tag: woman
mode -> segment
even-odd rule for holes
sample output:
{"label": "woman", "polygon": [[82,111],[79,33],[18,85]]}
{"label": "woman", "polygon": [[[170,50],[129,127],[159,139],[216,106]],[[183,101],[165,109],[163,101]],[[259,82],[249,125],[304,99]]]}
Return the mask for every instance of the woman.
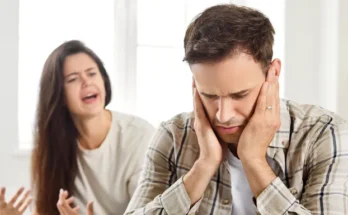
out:
{"label": "woman", "polygon": [[76,214],[80,206],[80,213],[86,214],[86,206],[88,201],[93,201],[94,214],[123,214],[136,186],[143,158],[149,142],[154,132],[154,127],[141,118],[105,109],[111,99],[111,86],[109,78],[102,62],[94,52],[79,41],[74,40],[63,43],[52,52],[45,63],[41,79],[37,115],[35,144],[32,156],[32,180],[34,195],[35,212],[40,215],[69,214]]}

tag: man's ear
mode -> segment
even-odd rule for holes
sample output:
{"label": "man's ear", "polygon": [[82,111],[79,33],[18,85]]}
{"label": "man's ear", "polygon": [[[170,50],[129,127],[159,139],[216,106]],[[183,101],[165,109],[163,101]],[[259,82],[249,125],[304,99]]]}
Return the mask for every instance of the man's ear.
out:
{"label": "man's ear", "polygon": [[270,69],[273,69],[275,71],[275,75],[278,77],[280,76],[281,70],[281,60],[277,58],[276,58],[271,62]]}

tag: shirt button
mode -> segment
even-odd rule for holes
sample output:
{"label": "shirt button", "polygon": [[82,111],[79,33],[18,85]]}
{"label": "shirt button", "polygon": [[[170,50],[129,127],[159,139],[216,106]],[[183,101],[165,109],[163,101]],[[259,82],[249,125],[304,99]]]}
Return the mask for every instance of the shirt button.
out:
{"label": "shirt button", "polygon": [[223,199],[223,204],[226,205],[228,205],[230,202],[230,200],[226,199],[224,201]]}
{"label": "shirt button", "polygon": [[298,192],[296,188],[293,187],[291,188],[290,189],[291,194],[296,195]]}

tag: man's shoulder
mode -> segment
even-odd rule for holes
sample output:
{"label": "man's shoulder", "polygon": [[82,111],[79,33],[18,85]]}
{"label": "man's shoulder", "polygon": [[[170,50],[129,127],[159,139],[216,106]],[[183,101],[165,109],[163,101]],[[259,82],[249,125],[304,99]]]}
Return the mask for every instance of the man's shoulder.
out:
{"label": "man's shoulder", "polygon": [[[162,155],[166,155],[170,161],[180,162],[176,164],[182,167],[189,168],[193,165],[195,161],[198,157],[199,152],[199,148],[196,135],[194,129],[194,114],[191,112],[185,112],[176,115],[166,121],[162,122],[158,131],[150,147],[154,151],[158,152]],[[181,173],[185,173],[185,170],[181,168]],[[181,157],[180,160],[177,158]]]}
{"label": "man's shoulder", "polygon": [[[287,111],[282,111],[282,117],[286,120],[284,116],[288,113],[288,118],[290,119],[286,122],[287,126],[282,124],[283,131],[290,131],[280,135],[285,138],[286,134],[288,134],[289,141],[291,141],[291,146],[296,148],[300,147],[309,149],[318,141],[321,139],[331,140],[329,139],[334,137],[332,137],[332,132],[335,132],[335,139],[342,134],[348,132],[348,125],[347,121],[337,114],[329,110],[324,108],[317,105],[307,104],[301,104],[294,101],[289,101],[289,99],[286,103]],[[330,145],[332,143],[328,140],[326,144]]]}
{"label": "man's shoulder", "polygon": [[173,116],[173,117],[166,121],[162,122],[162,126],[168,130],[174,133],[178,133],[185,132],[185,130],[195,130],[193,129],[194,117],[194,113],[192,112],[183,112]]}
{"label": "man's shoulder", "polygon": [[283,100],[286,104],[287,109],[291,118],[295,119],[297,125],[324,125],[329,123],[330,125],[335,126],[348,123],[348,122],[336,113],[320,106],[319,105],[309,104],[301,104],[297,102],[289,100]]}
{"label": "man's shoulder", "polygon": [[196,148],[196,146],[198,146],[197,142],[197,138],[194,129],[194,113],[192,112],[185,112],[177,114],[168,120],[161,123],[160,130],[164,130],[167,135],[169,135],[172,141],[171,144],[175,148],[182,148],[184,145],[187,150],[187,146],[189,148]]}

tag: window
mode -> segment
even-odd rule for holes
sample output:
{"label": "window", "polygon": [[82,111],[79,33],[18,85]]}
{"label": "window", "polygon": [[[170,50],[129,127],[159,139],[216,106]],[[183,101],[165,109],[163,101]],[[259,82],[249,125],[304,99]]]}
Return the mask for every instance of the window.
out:
{"label": "window", "polygon": [[187,63],[182,61],[184,55],[183,40],[186,28],[193,18],[201,11],[210,6],[220,3],[228,3],[228,0],[184,0],[172,1],[169,5],[167,1],[157,0],[149,0],[147,1],[138,1],[137,8],[137,38],[136,99],[136,114],[145,118],[155,125],[157,125],[162,121],[166,120],[179,113],[191,111],[193,106],[192,101],[191,89],[192,77]]}
{"label": "window", "polygon": [[[20,149],[31,148],[32,144],[32,133],[34,124],[38,93],[39,80],[44,62],[51,51],[65,40],[78,39],[83,41],[97,53],[103,61],[110,77],[113,88],[113,98],[109,108],[138,115],[146,119],[156,126],[162,121],[166,120],[181,112],[192,111],[191,78],[191,73],[187,64],[182,61],[184,55],[183,40],[187,26],[194,17],[208,7],[217,4],[231,2],[257,8],[269,16],[276,30],[274,56],[284,59],[284,38],[285,0],[179,0],[175,1],[151,0],[121,0],[117,1],[77,0],[71,1],[66,0],[54,1],[34,0],[28,1],[20,0],[19,34],[19,74],[18,117]],[[282,87],[280,96],[284,95]],[[281,82],[284,83],[283,79],[281,75]]]}
{"label": "window", "polygon": [[110,0],[103,1],[95,0],[76,0],[72,1],[68,0],[51,1],[39,0],[34,0],[28,1],[24,0],[20,0],[19,35],[19,81],[18,85],[19,89],[18,98],[18,122],[20,149],[32,147],[32,138],[38,94],[39,81],[44,63],[49,54],[59,45],[65,41],[73,39],[78,39],[82,41],[98,54],[104,62],[106,68],[109,72],[110,78],[114,79],[113,69],[114,65],[114,1]]}
{"label": "window", "polygon": [[[269,17],[277,32],[275,38],[274,56],[284,60],[284,38],[285,0],[243,0],[236,1],[222,0],[181,0],[168,2],[161,0],[152,0],[142,1],[138,0],[137,7],[137,22],[136,71],[136,114],[145,118],[155,125],[158,125],[161,121],[166,120],[181,112],[192,111],[191,79],[191,74],[187,63],[182,61],[184,55],[183,42],[185,31],[187,26],[194,17],[208,7],[216,4],[234,2],[234,3],[253,7],[260,10]],[[285,95],[282,87],[281,95]]]}

